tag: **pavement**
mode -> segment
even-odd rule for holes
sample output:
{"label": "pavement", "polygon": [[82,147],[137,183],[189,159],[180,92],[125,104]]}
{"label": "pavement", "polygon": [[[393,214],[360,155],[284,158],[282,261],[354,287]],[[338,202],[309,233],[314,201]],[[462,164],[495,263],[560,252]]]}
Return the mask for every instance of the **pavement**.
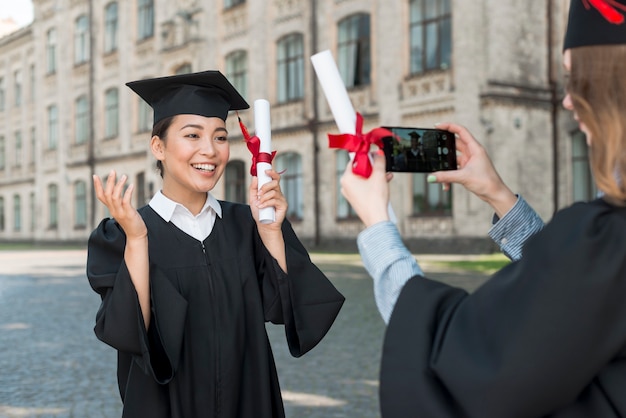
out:
{"label": "pavement", "polygon": [[[100,300],[90,287],[85,276],[86,250],[23,250],[19,251],[0,251],[0,418],[113,418],[121,416],[121,405],[116,380],[116,351],[97,340],[93,332],[94,319]],[[371,280],[365,271],[357,254],[330,254],[312,253],[311,258],[345,296],[346,302],[332,328],[322,342],[299,360],[290,356],[281,326],[267,325],[282,388],[287,418],[334,418],[338,417],[379,418],[378,389],[378,375],[384,324],[375,306]],[[484,274],[443,268],[435,262],[460,258],[460,256],[417,256],[421,266],[428,276],[472,291],[487,278]]]}

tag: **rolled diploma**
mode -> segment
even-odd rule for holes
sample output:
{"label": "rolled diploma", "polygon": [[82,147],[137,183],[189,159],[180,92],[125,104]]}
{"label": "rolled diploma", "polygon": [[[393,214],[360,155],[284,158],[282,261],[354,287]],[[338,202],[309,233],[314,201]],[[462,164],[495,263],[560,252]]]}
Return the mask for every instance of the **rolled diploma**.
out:
{"label": "rolled diploma", "polygon": [[[356,114],[338,69],[330,51],[326,50],[316,54],[311,57],[311,61],[332,113],[338,128],[342,134],[356,134]],[[396,223],[397,219],[390,203],[388,204],[388,214],[392,222]],[[351,152],[349,157],[354,158],[354,153]]]}
{"label": "rolled diploma", "polygon": [[[260,153],[272,154],[270,119],[270,102],[264,99],[259,99],[254,101],[255,133],[260,141]],[[272,168],[271,164],[263,162],[257,162],[256,166],[258,182],[258,191],[265,184],[273,180],[264,171]],[[261,223],[271,223],[275,222],[275,207],[259,208],[259,219]]]}

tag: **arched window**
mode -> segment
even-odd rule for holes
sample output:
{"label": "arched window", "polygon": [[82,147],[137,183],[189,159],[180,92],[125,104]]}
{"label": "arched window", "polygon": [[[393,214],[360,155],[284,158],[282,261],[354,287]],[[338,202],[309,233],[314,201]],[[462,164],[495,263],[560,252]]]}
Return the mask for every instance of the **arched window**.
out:
{"label": "arched window", "polygon": [[46,68],[48,74],[52,74],[56,72],[56,56],[57,36],[56,29],[52,28],[53,29],[49,29],[46,35]]}
{"label": "arched window", "polygon": [[118,136],[119,130],[119,94],[117,88],[109,88],[105,93],[105,138],[113,138]]}
{"label": "arched window", "polygon": [[572,149],[573,201],[589,201],[594,199],[597,195],[598,191],[592,176],[589,163],[588,148],[585,135],[582,131],[578,130],[572,135]]}
{"label": "arched window", "polygon": [[241,95],[245,98],[247,95],[247,75],[248,71],[247,52],[243,50],[237,50],[227,55],[225,59],[226,68],[225,75],[227,78]]}
{"label": "arched window", "polygon": [[87,142],[89,134],[90,128],[90,122],[89,107],[87,97],[84,95],[76,99],[75,106],[75,144],[81,144]]}
{"label": "arched window", "polygon": [[89,22],[87,15],[82,15],[77,18],[75,23],[74,48],[74,64],[81,64],[87,62],[90,56],[90,45]]}
{"label": "arched window", "polygon": [[48,149],[52,150],[57,148],[59,131],[58,108],[56,105],[50,105],[47,110],[48,116]]}
{"label": "arched window", "polygon": [[245,181],[245,163],[240,160],[232,160],[227,164],[224,175],[225,185],[225,200],[238,203],[247,203]]}
{"label": "arched window", "polygon": [[346,168],[348,162],[350,158],[348,152],[344,150],[339,150],[335,152],[336,164],[336,184],[337,206],[337,219],[348,219],[357,217],[356,213],[352,207],[342,194],[340,180]]}
{"label": "arched window", "polygon": [[431,216],[435,215],[442,216],[451,216],[452,212],[452,186],[448,191],[444,191],[439,184],[427,182],[427,173],[413,173],[412,184],[413,182],[412,195],[413,198],[412,211],[413,216],[423,216],[421,215]]}
{"label": "arched window", "polygon": [[176,74],[174,75],[188,74],[192,72],[192,66],[190,63],[186,63],[177,67],[174,73]]}
{"label": "arched window", "polygon": [[356,14],[341,20],[338,25],[338,67],[343,80],[347,88],[370,84],[371,61],[370,30],[370,16],[367,14]]}
{"label": "arched window", "polygon": [[105,25],[104,48],[104,53],[110,53],[116,51],[118,47],[118,2],[110,2],[105,8]]}
{"label": "arched window", "polygon": [[21,231],[22,225],[22,219],[21,215],[22,213],[22,209],[21,196],[17,194],[15,195],[14,196],[14,231],[18,232]]}
{"label": "arched window", "polygon": [[58,226],[58,186],[55,184],[49,184],[48,187],[48,208],[49,220],[48,224],[50,229],[56,229]]}
{"label": "arched window", "polygon": [[75,220],[74,224],[76,228],[82,228],[86,227],[87,223],[87,197],[86,182],[81,180],[75,182],[74,187],[74,196],[75,216]]}
{"label": "arched window", "polygon": [[138,0],[138,26],[138,39],[143,40],[152,37],[154,33],[154,5],[153,0]]}
{"label": "arched window", "polygon": [[278,90],[277,98],[279,103],[302,99],[304,95],[304,55],[303,36],[298,33],[288,35],[280,39],[277,44],[277,68]]}
{"label": "arched window", "polygon": [[303,179],[302,160],[300,155],[296,153],[290,152],[291,153],[279,154],[275,160],[275,170],[284,172],[281,177],[281,189],[288,203],[288,210],[287,215],[290,220],[303,220]]}
{"label": "arched window", "polygon": [[451,9],[450,0],[410,0],[410,74],[418,74],[425,71],[449,68],[451,63]]}

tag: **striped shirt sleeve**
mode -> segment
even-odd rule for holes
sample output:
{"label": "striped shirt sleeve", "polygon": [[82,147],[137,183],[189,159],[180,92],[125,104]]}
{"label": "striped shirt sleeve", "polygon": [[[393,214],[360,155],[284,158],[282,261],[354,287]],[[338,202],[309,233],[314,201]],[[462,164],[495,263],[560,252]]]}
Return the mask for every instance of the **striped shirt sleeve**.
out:
{"label": "striped shirt sleeve", "polygon": [[403,287],[409,279],[417,275],[424,275],[416,260],[403,243],[396,225],[391,220],[375,224],[361,232],[357,238],[357,243],[365,268],[373,279],[375,300],[379,311],[385,323],[388,323],[390,317],[398,297]]}
{"label": "striped shirt sleeve", "polygon": [[543,221],[530,205],[524,200],[522,196],[518,196],[516,204],[500,219],[494,215],[493,227],[487,233],[495,243],[498,244],[505,255],[514,261],[519,260],[522,256],[522,248],[527,239],[542,229],[544,225]]}

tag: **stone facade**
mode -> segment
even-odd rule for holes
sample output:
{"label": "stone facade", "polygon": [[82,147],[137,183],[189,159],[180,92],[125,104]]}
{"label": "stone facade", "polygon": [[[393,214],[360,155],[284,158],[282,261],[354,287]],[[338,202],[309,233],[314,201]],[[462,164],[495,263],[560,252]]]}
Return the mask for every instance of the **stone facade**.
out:
{"label": "stone facade", "polygon": [[[430,127],[436,122],[453,121],[467,126],[486,147],[505,181],[528,200],[547,221],[555,210],[572,202],[571,136],[576,126],[558,101],[563,94],[561,52],[567,7],[567,0],[515,2],[451,0],[452,51],[450,68],[410,75],[409,66],[409,1],[339,0],[248,0],[229,8],[211,0],[155,1],[153,35],[138,40],[141,1],[118,1],[117,49],[105,51],[106,8],[110,0],[34,0],[35,19],[31,25],[0,39],[0,74],[5,104],[0,110],[0,138],[4,137],[4,164],[0,169],[0,197],[3,201],[0,241],[82,242],[106,212],[92,194],[91,174],[104,175],[114,168],[142,186],[142,205],[158,189],[160,180],[148,150],[149,130],[140,128],[141,113],[137,98],[123,83],[133,80],[173,74],[180,68],[225,70],[225,57],[233,51],[244,50],[248,55],[246,99],[251,103],[260,97],[271,101],[272,143],[277,152],[301,155],[303,200],[301,218],[292,222],[298,234],[308,243],[321,245],[338,241],[352,242],[362,226],[356,218],[338,219],[337,152],[328,148],[326,134],[338,132],[308,57],[328,48],[336,55],[338,39],[337,25],[343,18],[362,12],[370,17],[371,82],[349,91],[355,109],[365,116],[364,131],[388,125]],[[400,230],[409,242],[430,241],[469,243],[484,239],[492,215],[487,205],[460,187],[453,187],[451,215],[413,216],[413,176],[398,172],[392,184],[392,203]],[[304,36],[304,99],[279,104],[277,97],[276,44],[279,39],[294,32]],[[89,60],[76,63],[76,19],[91,15]],[[242,160],[249,168],[249,153],[239,133],[236,116],[226,121],[231,140],[231,160]],[[118,132],[107,137],[105,123],[106,93],[112,89],[118,89]],[[77,142],[76,99],[85,96],[89,105],[88,141]],[[49,147],[49,107],[55,105],[58,111],[58,144]],[[86,220],[77,223],[77,183],[86,184]],[[56,35],[56,71],[46,68],[47,41],[51,29]],[[22,76],[21,103],[15,104],[14,78],[17,70]],[[249,129],[253,131],[253,111],[240,112]],[[225,196],[224,180],[212,191],[218,199]],[[55,225],[50,212],[56,198],[58,221]],[[56,197],[51,198],[50,185],[56,185]],[[456,250],[471,251],[472,243]],[[16,132],[21,134],[21,145],[16,144]]]}

